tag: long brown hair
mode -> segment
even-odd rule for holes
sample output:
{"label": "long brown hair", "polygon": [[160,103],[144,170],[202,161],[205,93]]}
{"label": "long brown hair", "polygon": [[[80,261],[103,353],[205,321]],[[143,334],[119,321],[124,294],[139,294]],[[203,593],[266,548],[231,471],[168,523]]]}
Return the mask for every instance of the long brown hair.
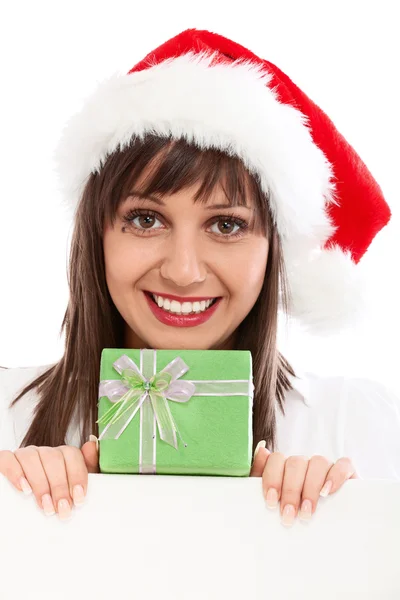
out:
{"label": "long brown hair", "polygon": [[36,387],[39,400],[35,409],[33,419],[20,447],[31,445],[52,447],[63,445],[71,419],[77,414],[81,425],[81,446],[92,433],[98,436],[97,411],[101,351],[106,347],[124,348],[125,323],[112,301],[106,282],[103,249],[103,234],[105,222],[114,224],[119,204],[148,165],[156,164],[146,182],[145,194],[161,194],[174,193],[197,182],[201,184],[194,200],[205,202],[216,185],[222,185],[231,205],[244,204],[249,193],[255,202],[258,223],[269,240],[269,252],[264,282],[257,301],[236,332],[235,350],[251,350],[253,362],[254,394],[253,427],[254,446],[262,439],[266,440],[268,449],[275,451],[276,445],[275,401],[284,415],[284,392],[292,388],[287,373],[294,376],[293,369],[277,349],[278,310],[280,293],[285,314],[288,308],[288,286],[280,240],[268,207],[268,199],[261,189],[257,176],[251,174],[238,158],[212,148],[203,150],[183,139],[174,140],[149,134],[142,138],[134,138],[127,147],[118,149],[105,160],[99,172],[93,173],[89,176],[75,214],[75,224],[71,243],[68,273],[70,295],[60,332],[65,329],[65,351],[62,358],[23,389],[13,401],[10,408],[27,392]]}

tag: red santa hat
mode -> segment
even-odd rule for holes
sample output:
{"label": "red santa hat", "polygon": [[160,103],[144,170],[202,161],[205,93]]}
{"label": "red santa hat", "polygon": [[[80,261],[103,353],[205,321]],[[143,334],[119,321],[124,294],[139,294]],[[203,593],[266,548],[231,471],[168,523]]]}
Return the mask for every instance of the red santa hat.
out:
{"label": "red santa hat", "polygon": [[90,173],[99,171],[108,155],[127,146],[134,135],[141,137],[148,132],[185,139],[203,148],[214,147],[239,157],[252,173],[258,174],[263,190],[268,194],[271,212],[281,239],[289,283],[290,313],[313,333],[335,331],[352,322],[362,303],[362,282],[356,266],[376,235],[389,221],[391,213],[379,186],[359,156],[339,132],[327,115],[294,84],[289,77],[273,64],[260,58],[244,47],[218,34],[189,28],[163,44],[149,54],[126,74],[116,74],[99,84],[78,114],[74,115],[65,127],[55,154],[59,179],[66,204],[74,211]]}

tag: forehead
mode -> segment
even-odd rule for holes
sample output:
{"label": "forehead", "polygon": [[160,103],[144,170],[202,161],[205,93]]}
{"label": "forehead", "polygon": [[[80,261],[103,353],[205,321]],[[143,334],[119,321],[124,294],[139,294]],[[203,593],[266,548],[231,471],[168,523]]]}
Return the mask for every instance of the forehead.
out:
{"label": "forehead", "polygon": [[[170,200],[178,196],[180,201],[189,202],[205,209],[220,209],[229,208],[233,206],[226,194],[222,186],[216,186],[204,200],[200,203],[196,198],[201,184],[196,185],[182,189],[174,194],[165,194],[161,195],[147,193],[138,186],[133,187],[124,198],[121,199],[121,205],[123,206],[133,200],[143,202],[150,202],[156,206],[165,207],[173,206]],[[255,209],[255,202],[250,200],[241,206],[249,211]]]}
{"label": "forehead", "polygon": [[121,201],[129,200],[131,195],[141,199],[148,199],[160,204],[166,203],[169,196],[173,196],[179,192],[183,191],[187,192],[186,196],[192,199],[193,203],[212,204],[217,204],[222,207],[242,205],[251,208],[256,208],[254,189],[254,180],[237,158],[232,165],[232,157],[228,157],[215,161],[211,154],[206,155],[199,150],[187,156],[185,152],[179,152],[172,156],[163,149],[140,169],[140,165],[133,167],[124,187]]}

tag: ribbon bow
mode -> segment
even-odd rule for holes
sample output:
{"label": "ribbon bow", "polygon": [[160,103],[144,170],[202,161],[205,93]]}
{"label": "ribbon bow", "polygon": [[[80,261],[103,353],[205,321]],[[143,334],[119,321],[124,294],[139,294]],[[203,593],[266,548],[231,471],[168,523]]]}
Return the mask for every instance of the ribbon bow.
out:
{"label": "ribbon bow", "polygon": [[107,425],[98,439],[118,439],[129,424],[146,399],[149,398],[153,409],[161,439],[176,449],[178,448],[177,435],[182,439],[171,413],[167,400],[179,402],[187,402],[193,395],[196,389],[195,385],[188,381],[178,381],[176,380],[190,369],[181,358],[177,357],[162,370],[148,379],[143,375],[132,360],[126,355],[122,355],[112,366],[122,375],[121,380],[107,380],[100,382],[99,396],[106,396],[115,404],[96,422]]}

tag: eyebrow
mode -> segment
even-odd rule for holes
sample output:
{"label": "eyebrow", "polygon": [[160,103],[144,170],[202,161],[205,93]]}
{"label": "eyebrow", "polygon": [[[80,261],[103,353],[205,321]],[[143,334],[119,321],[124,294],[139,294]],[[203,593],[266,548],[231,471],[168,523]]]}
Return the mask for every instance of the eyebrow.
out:
{"label": "eyebrow", "polygon": [[[165,202],[158,198],[149,194],[147,195],[139,191],[133,190],[128,193],[127,198],[132,197],[136,197],[141,199],[145,199],[155,203],[161,206],[166,206]],[[235,208],[234,206],[227,204],[213,204],[205,207],[209,210]],[[245,208],[251,211],[251,207],[244,205],[239,205]]]}

